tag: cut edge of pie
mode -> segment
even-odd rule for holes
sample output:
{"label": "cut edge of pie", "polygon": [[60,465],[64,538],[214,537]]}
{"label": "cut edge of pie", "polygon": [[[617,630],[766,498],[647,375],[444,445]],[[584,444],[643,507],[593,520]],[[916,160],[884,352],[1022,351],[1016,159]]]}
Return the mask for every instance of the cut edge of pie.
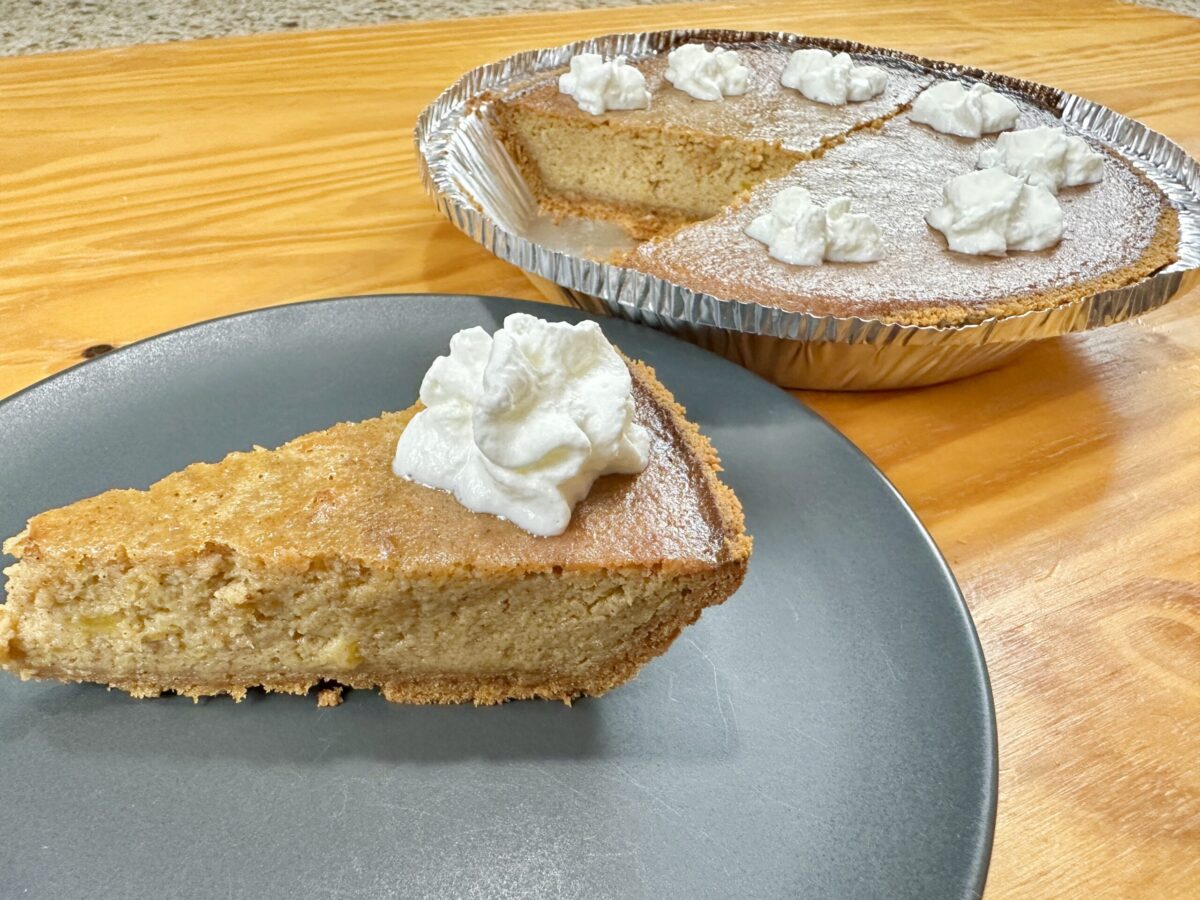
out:
{"label": "cut edge of pie", "polygon": [[[467,511],[449,495],[397,479],[385,467],[399,433],[419,407],[302,436],[277,449],[232,453],[219,463],[197,463],[141,491],[116,490],[38,515],[3,547],[20,560],[8,569],[8,600],[0,609],[0,666],[22,678],[99,682],[143,698],[170,691],[193,698],[227,693],[240,701],[251,687],[302,695],[318,685],[321,705],[339,703],[341,686],[379,689],[386,699],[399,702],[491,704],[524,697],[563,700],[603,693],[633,677],[707,607],[725,601],[742,583],[751,549],[739,501],[720,479],[717,453],[646,364],[631,362],[638,416],[653,432],[651,465],[642,475],[603,477],[579,506],[565,536],[535,539],[505,521]],[[361,481],[342,502],[361,506],[361,497],[399,497],[400,508],[424,514],[418,544],[449,534],[444,547],[390,556],[376,531],[388,511],[341,508],[351,527],[328,532],[357,550],[350,559],[344,546],[324,559],[306,547],[326,533],[316,517],[339,503],[336,481],[325,490],[325,473],[338,467]],[[217,509],[261,499],[260,478],[292,485],[279,502],[290,509],[262,514],[261,523],[211,524]],[[660,526],[678,518],[682,507],[679,536],[638,531],[635,516]],[[269,532],[281,523],[318,523],[292,542]],[[222,527],[230,532],[229,546],[213,540]],[[189,514],[189,487],[200,511]]]}
{"label": "cut edge of pie", "polygon": [[595,121],[553,111],[522,106],[519,93],[515,98],[493,93],[479,99],[490,104],[495,132],[540,208],[556,218],[593,218],[616,222],[638,241],[669,235],[689,224],[707,219],[742,201],[758,185],[783,176],[804,161],[816,158],[857,132],[878,128],[908,109],[909,103],[900,103],[874,117],[820,136],[812,150],[790,149],[768,140],[735,138],[679,125],[664,128],[619,126],[606,118]]}

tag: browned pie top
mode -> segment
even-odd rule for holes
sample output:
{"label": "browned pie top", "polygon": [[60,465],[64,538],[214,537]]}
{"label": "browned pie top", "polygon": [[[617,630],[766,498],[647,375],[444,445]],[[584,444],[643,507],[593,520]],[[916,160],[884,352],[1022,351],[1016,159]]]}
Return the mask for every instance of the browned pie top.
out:
{"label": "browned pie top", "polygon": [[466,510],[451,495],[402,480],[391,473],[396,440],[418,407],[305,435],[273,451],[235,452],[216,464],[199,463],[163,479],[146,490],[115,490],[36,516],[10,550],[26,558],[75,558],[185,561],[198,553],[222,548],[281,567],[306,569],[314,560],[346,559],[417,575],[435,575],[456,571],[546,571],[556,566],[576,570],[656,565],[688,572],[746,556],[749,547],[736,497],[716,479],[716,455],[647,367],[633,363],[637,418],[649,431],[652,440],[649,466],[641,475],[603,477],[579,506],[565,534],[550,538],[535,537],[504,520]]}
{"label": "browned pie top", "polygon": [[751,47],[739,44],[736,48],[743,63],[753,71],[748,92],[716,101],[697,100],[663,79],[667,66],[666,54],[630,63],[644,74],[651,97],[649,108],[640,110],[615,110],[596,117],[580,109],[571,97],[558,91],[558,72],[541,75],[533,83],[519,87],[504,98],[511,103],[518,98],[522,107],[562,116],[630,127],[659,128],[677,126],[750,142],[759,141],[805,155],[824,145],[829,139],[890,114],[913,100],[931,77],[869,56],[856,56],[856,62],[884,67],[890,77],[883,93],[867,101],[831,106],[809,100],[796,90],[784,87],[779,81],[792,49],[770,43]]}
{"label": "browned pie top", "polygon": [[[756,301],[788,310],[824,315],[859,316],[920,324],[969,321],[1042,307],[1129,283],[1154,271],[1175,258],[1175,220],[1159,190],[1124,161],[1108,152],[1102,183],[1061,190],[1058,196],[1064,212],[1064,238],[1058,246],[1039,252],[1010,252],[1007,257],[972,256],[949,251],[943,236],[924,222],[925,212],[941,203],[943,186],[948,179],[973,170],[979,151],[995,142],[993,137],[971,140],[945,135],[909,121],[905,112],[881,128],[859,131],[818,159],[800,162],[789,175],[760,186],[743,205],[637,247],[625,264],[719,298]],[[747,223],[767,210],[775,194],[791,185],[804,186],[821,205],[843,194],[852,198],[854,211],[869,213],[882,233],[885,257],[873,263],[826,263],[819,266],[794,266],[770,258],[765,245],[743,234]],[[1050,113],[1023,102],[1018,128],[1062,124]]]}

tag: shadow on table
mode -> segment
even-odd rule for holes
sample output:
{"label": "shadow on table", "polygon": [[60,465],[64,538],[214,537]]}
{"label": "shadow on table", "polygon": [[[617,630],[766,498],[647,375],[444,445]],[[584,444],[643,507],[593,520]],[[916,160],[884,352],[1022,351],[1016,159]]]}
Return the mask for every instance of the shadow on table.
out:
{"label": "shadow on table", "polygon": [[931,387],[866,394],[801,393],[804,402],[845,433],[883,470],[926,522],[932,525],[941,514],[954,515],[1003,495],[1017,499],[1035,480],[1058,477],[1065,496],[1053,488],[1030,492],[1030,506],[1011,510],[1028,523],[1015,531],[1022,534],[1043,521],[1089,505],[1108,492],[1119,441],[1126,426],[1119,411],[1121,394],[1132,389],[1126,376],[1134,362],[1118,359],[1112,341],[1089,335],[1048,340],[1034,346],[996,370]]}

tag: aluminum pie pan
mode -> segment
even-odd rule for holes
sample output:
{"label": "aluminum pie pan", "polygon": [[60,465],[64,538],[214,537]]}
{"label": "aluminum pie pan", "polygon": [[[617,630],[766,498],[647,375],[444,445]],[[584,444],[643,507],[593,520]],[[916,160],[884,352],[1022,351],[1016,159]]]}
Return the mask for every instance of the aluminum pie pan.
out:
{"label": "aluminum pie pan", "polygon": [[[1128,320],[1165,304],[1180,291],[1200,281],[1200,165],[1170,139],[1102,105],[1052,87],[978,69],[849,41],[784,33],[705,29],[681,29],[602,36],[557,47],[522,52],[465,73],[421,113],[413,130],[422,180],[440,210],[460,229],[497,256],[521,267],[544,294],[598,314],[614,315],[671,332],[728,357],[782,386],[834,390],[880,389],[933,384],[997,367],[1031,342]],[[791,49],[816,47],[877,57],[891,65],[936,75],[982,81],[1042,106],[1067,125],[1116,151],[1162,189],[1179,215],[1178,261],[1139,282],[1046,309],[954,326],[916,326],[874,320],[786,311],[760,303],[716,297],[646,273],[600,261],[625,238],[618,226],[586,221],[557,222],[541,212],[511,158],[495,135],[486,95],[546,71],[563,68],[576,53],[589,52],[643,59],[691,41],[733,46],[766,42]]]}

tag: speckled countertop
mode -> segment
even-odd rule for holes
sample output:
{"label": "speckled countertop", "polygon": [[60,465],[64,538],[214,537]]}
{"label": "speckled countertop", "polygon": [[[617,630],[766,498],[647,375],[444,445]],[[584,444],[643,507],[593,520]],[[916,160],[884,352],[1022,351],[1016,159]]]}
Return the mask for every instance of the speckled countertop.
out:
{"label": "speckled countertop", "polygon": [[[174,41],[206,37],[302,29],[319,29],[410,20],[450,18],[540,10],[560,10],[653,4],[678,0],[471,0],[0,0],[0,55],[8,55]],[[1136,0],[1141,5],[1161,8],[1200,17],[1200,0]]]}

